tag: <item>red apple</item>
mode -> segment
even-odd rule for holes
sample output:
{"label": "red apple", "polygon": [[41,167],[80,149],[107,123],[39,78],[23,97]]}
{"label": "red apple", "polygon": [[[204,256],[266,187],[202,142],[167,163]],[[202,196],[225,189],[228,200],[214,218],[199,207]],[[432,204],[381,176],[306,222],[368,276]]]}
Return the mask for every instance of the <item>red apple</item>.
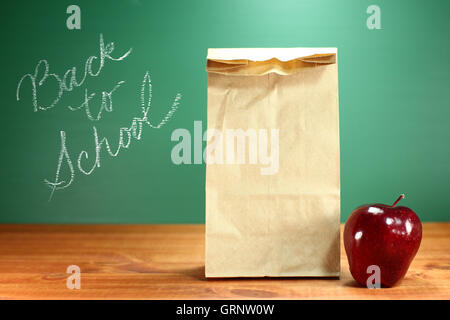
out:
{"label": "red apple", "polygon": [[411,209],[401,206],[395,206],[405,195],[401,195],[392,206],[380,204],[365,205],[355,209],[346,222],[344,232],[344,244],[352,276],[362,286],[367,286],[367,279],[372,275],[373,270],[367,267],[375,265],[379,267],[381,287],[391,287],[404,277],[410,265],[420,246],[422,235],[422,227],[419,218]]}

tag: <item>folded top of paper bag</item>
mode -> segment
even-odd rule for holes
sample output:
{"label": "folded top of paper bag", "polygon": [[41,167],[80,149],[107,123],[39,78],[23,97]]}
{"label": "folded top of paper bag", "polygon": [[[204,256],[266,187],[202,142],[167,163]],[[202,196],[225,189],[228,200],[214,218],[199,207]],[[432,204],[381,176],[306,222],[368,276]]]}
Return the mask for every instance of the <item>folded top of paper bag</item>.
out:
{"label": "folded top of paper bag", "polygon": [[208,49],[207,64],[207,72],[234,75],[263,75],[271,72],[283,75],[288,75],[296,72],[305,67],[313,67],[319,64],[331,64],[336,62],[337,48],[228,48],[224,49]]}

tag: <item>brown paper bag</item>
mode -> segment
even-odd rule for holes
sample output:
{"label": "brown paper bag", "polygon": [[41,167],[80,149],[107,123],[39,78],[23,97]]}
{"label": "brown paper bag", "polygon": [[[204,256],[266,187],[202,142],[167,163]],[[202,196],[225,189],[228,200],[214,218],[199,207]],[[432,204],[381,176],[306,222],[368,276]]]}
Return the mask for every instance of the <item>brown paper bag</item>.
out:
{"label": "brown paper bag", "polygon": [[206,157],[206,259],[205,273],[207,277],[322,276],[339,276],[340,267],[339,228],[340,203],[338,97],[337,52],[336,48],[291,48],[287,49],[209,49],[207,58],[208,88],[207,133],[204,138],[207,142]]}

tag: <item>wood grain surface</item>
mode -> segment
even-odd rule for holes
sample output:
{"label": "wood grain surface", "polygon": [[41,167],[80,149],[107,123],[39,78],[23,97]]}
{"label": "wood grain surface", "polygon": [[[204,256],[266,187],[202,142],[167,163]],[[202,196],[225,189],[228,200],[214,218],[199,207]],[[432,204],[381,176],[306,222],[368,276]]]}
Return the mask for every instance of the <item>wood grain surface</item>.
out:
{"label": "wood grain surface", "polygon": [[[7,299],[289,299],[450,299],[450,223],[425,223],[421,247],[404,280],[397,287],[373,290],[358,287],[350,275],[343,245],[341,249],[341,275],[340,279],[306,278],[216,279],[204,279],[204,225],[0,225],[0,299]],[[81,290],[66,289],[67,270],[68,265],[78,265],[81,269]]]}

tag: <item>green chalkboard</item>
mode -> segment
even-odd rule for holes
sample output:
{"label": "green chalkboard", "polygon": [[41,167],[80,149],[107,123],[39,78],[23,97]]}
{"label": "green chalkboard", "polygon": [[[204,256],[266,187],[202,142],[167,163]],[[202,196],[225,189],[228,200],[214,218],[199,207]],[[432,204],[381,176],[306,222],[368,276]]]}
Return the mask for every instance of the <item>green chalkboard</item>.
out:
{"label": "green chalkboard", "polygon": [[[373,1],[262,1],[258,0],[78,1],[79,15],[68,7],[74,2],[64,1],[11,1],[3,4],[1,23],[1,128],[2,138],[0,223],[199,223],[204,221],[205,164],[175,165],[170,158],[175,142],[171,141],[171,133],[179,127],[193,132],[194,121],[202,121],[202,128],[206,128],[206,75],[205,68],[207,48],[238,47],[338,47],[339,69],[342,221],[358,205],[370,202],[390,203],[401,193],[407,193],[403,204],[415,209],[423,221],[445,221],[450,219],[450,114],[449,1],[376,1],[380,14],[375,22],[370,7]],[[103,147],[96,151],[96,139]],[[109,153],[104,138],[109,141]]]}

